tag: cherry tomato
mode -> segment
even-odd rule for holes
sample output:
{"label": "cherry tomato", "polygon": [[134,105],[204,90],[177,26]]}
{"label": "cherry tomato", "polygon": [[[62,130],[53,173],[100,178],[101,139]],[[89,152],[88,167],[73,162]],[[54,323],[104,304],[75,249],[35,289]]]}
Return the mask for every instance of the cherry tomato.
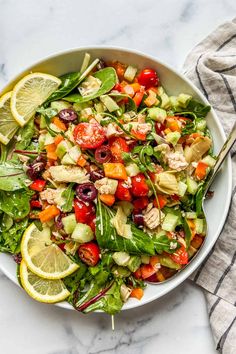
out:
{"label": "cherry tomato", "polygon": [[29,188],[32,190],[40,192],[43,190],[46,184],[46,181],[45,180],[37,179],[32,183],[30,184]]}
{"label": "cherry tomato", "polygon": [[97,244],[93,242],[90,242],[83,244],[79,247],[78,252],[78,254],[81,260],[85,263],[90,266],[94,266],[98,263],[99,259],[100,250]]}
{"label": "cherry tomato", "polygon": [[113,162],[123,162],[122,155],[123,152],[129,152],[129,147],[126,142],[126,140],[120,137],[114,137],[109,140],[109,144],[111,152],[113,156]]}
{"label": "cherry tomato", "polygon": [[75,198],[74,201],[74,207],[76,219],[77,222],[84,223],[88,223],[94,218],[95,212],[95,208],[93,203],[89,202],[84,202],[80,200],[77,198]]}
{"label": "cherry tomato", "polygon": [[118,185],[116,190],[115,197],[120,200],[127,201],[131,201],[132,197],[129,189],[125,181],[118,181]]}
{"label": "cherry tomato", "polygon": [[172,260],[178,264],[187,264],[188,262],[188,254],[185,247],[183,246],[185,245],[181,245],[181,246],[178,250],[177,249],[175,253],[171,254],[169,254],[169,256]]}
{"label": "cherry tomato", "polygon": [[133,202],[134,209],[138,210],[142,210],[146,208],[148,206],[149,202],[148,198],[146,197],[142,197],[135,199]]}
{"label": "cherry tomato", "polygon": [[95,233],[96,227],[96,216],[94,213],[94,217],[92,216],[91,215],[91,220],[88,224],[94,233]]}
{"label": "cherry tomato", "polygon": [[145,86],[146,90],[147,89],[153,86],[158,86],[159,82],[159,79],[155,70],[149,68],[145,68],[147,69],[142,70],[139,75],[138,77],[138,81],[140,85]]}
{"label": "cherry tomato", "polygon": [[141,269],[142,279],[146,279],[150,277],[157,272],[157,271],[156,267],[153,266],[149,264],[144,264],[139,268]]}
{"label": "cherry tomato", "polygon": [[139,174],[133,177],[132,178],[132,186],[131,191],[134,196],[139,197],[144,197],[148,195],[149,189],[149,188],[146,182],[144,174],[140,173]]}
{"label": "cherry tomato", "polygon": [[104,142],[106,138],[104,129],[99,124],[93,123],[88,123],[84,122],[86,123],[80,123],[75,127],[73,135],[76,142],[81,148],[90,149],[95,149],[98,147]]}

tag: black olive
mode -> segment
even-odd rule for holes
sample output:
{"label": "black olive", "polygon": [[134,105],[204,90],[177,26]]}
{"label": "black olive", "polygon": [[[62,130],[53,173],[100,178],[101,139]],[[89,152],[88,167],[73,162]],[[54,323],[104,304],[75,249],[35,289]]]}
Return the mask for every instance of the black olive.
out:
{"label": "black olive", "polygon": [[61,120],[66,123],[72,122],[78,119],[78,116],[76,112],[72,109],[64,109],[60,111],[58,115]]}
{"label": "black olive", "polygon": [[86,202],[87,201],[93,201],[97,196],[97,191],[93,183],[87,183],[81,184],[76,187],[76,193],[79,199]]}

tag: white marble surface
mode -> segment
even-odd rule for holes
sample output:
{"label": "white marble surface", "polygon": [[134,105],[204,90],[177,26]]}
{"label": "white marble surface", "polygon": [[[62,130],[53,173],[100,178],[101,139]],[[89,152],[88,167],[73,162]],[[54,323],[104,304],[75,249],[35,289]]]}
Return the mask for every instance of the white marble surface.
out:
{"label": "white marble surface", "polygon": [[[96,44],[118,45],[147,52],[180,69],[187,54],[190,49],[221,23],[235,16],[236,6],[235,0],[200,0],[196,1],[180,0],[98,0],[88,0],[84,1],[74,0],[41,0],[37,1],[23,0],[0,0],[0,87],[22,69],[37,60],[56,51],[72,47]],[[214,346],[209,327],[204,297],[201,291],[188,280],[167,296],[143,307],[124,312],[116,316],[116,332],[111,331],[109,316],[98,314],[85,316],[75,312],[63,310],[51,305],[42,305],[31,300],[22,290],[12,283],[0,272],[0,354],[92,354],[99,353],[152,354],[156,353],[177,354],[211,354],[215,353]]]}

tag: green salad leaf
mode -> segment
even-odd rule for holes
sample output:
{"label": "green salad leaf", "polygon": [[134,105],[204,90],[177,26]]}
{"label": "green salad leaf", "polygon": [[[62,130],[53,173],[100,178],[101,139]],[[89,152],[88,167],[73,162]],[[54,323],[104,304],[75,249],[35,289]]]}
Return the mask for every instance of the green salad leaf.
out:
{"label": "green salad leaf", "polygon": [[64,203],[61,208],[63,212],[71,212],[73,208],[73,200],[75,195],[75,191],[73,189],[74,183],[70,183],[66,190],[62,192],[62,197],[66,199],[65,205]]}
{"label": "green salad leaf", "polygon": [[12,218],[16,220],[23,219],[29,214],[30,210],[30,199],[32,195],[32,191],[21,190],[17,190],[12,192],[2,191],[0,189],[0,209]]}
{"label": "green salad leaf", "polygon": [[[23,234],[28,225],[28,218],[26,218],[21,221],[16,222],[12,224],[13,225],[9,228],[2,220],[0,228],[0,251],[2,252],[6,252],[15,254],[20,252],[20,242]],[[2,215],[1,220],[6,216]]]}
{"label": "green salad leaf", "polygon": [[60,77],[61,81],[61,85],[60,86],[57,90],[52,93],[45,103],[49,103],[53,101],[58,100],[64,97],[70,93],[73,89],[77,87],[80,81],[81,73],[79,72],[73,72],[64,75]]}
{"label": "green salad leaf", "polygon": [[18,150],[23,150],[27,148],[30,144],[33,136],[35,132],[34,120],[32,118],[25,126],[18,131],[18,137],[19,139],[15,145],[15,149]]}
{"label": "green salad leaf", "polygon": [[130,253],[139,255],[144,254],[154,255],[155,253],[154,245],[152,239],[145,233],[142,230],[137,228],[133,223],[130,223],[131,227],[132,234],[132,238],[128,239],[118,235],[115,228],[112,226],[111,221],[115,214],[115,211],[107,207],[99,201],[98,204],[96,218],[96,239],[98,243],[101,248],[110,250],[115,251],[122,251]]}
{"label": "green salad leaf", "polygon": [[210,111],[211,107],[195,100],[194,99],[190,99],[188,103],[185,111],[192,112],[199,118],[205,118],[209,111]]}
{"label": "green salad leaf", "polygon": [[115,85],[117,81],[117,78],[115,69],[111,67],[107,67],[107,68],[102,69],[94,73],[93,72],[93,76],[101,81],[101,85],[98,91],[97,91],[93,94],[84,97],[78,93],[72,94],[66,97],[64,97],[64,100],[75,103],[81,103],[89,101],[94,99],[110,91]]}
{"label": "green salad leaf", "polygon": [[179,247],[180,249],[180,245],[178,241],[174,239],[170,239],[165,235],[161,235],[161,236],[154,238],[153,239],[154,245],[156,252],[161,254],[164,251],[171,254],[172,253],[174,253]]}
{"label": "green salad leaf", "polygon": [[27,177],[23,169],[23,168],[22,164],[15,164],[10,162],[0,163],[0,190],[9,191],[13,191],[24,188],[25,186],[25,181]]}

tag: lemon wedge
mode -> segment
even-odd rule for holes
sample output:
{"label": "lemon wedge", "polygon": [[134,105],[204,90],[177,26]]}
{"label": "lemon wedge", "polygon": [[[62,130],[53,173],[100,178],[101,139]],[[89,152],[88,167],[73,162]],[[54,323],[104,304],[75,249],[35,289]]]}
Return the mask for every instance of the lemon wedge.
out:
{"label": "lemon wedge", "polygon": [[41,302],[48,303],[54,303],[65,300],[70,294],[70,293],[65,286],[62,280],[51,280],[42,278],[33,273],[28,269],[26,264],[24,260],[22,260],[20,266],[20,277],[21,283],[26,292],[34,299]]}
{"label": "lemon wedge", "polygon": [[11,110],[12,114],[16,121],[20,126],[24,126],[35,113],[38,107],[43,104],[52,93],[60,86],[61,80],[51,75],[43,73],[32,73],[24,77],[17,83],[13,89],[12,93],[11,102]]}
{"label": "lemon wedge", "polygon": [[40,232],[33,222],[25,231],[21,243],[21,251],[23,259],[28,267],[32,272],[40,277],[47,279],[60,279],[65,277],[71,274],[80,267],[70,259],[56,244],[52,242],[50,238],[51,234],[50,230],[47,226]]}
{"label": "lemon wedge", "polygon": [[19,127],[19,125],[14,118],[11,112],[10,105],[11,97],[13,92],[9,92],[5,94],[0,98],[0,142],[5,145],[7,145],[11,139],[15,134]]}

